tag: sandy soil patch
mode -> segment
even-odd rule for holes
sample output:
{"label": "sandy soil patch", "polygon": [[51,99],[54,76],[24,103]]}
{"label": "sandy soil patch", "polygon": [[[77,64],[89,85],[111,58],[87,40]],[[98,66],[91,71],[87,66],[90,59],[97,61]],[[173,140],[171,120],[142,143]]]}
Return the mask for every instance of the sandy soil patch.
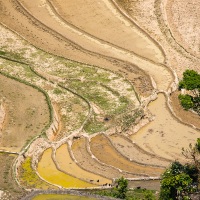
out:
{"label": "sandy soil patch", "polygon": [[90,145],[91,151],[97,159],[98,159],[102,162],[120,169],[126,171],[137,174],[145,175],[146,174],[150,176],[156,176],[160,175],[163,170],[159,169],[159,168],[141,165],[135,163],[130,161],[124,157],[118,152],[116,150],[112,145],[108,139],[102,134],[99,134],[91,139]]}
{"label": "sandy soil patch", "polygon": [[70,153],[69,153],[67,144],[64,144],[56,150],[56,155],[55,159],[60,169],[65,172],[81,180],[83,180],[92,183],[96,185],[102,185],[108,183],[112,184],[112,181],[103,177],[99,176],[84,170],[77,165],[71,157]]}
{"label": "sandy soil patch", "polygon": [[42,93],[31,87],[18,82],[0,75],[1,94],[1,98],[5,99],[5,103],[6,115],[3,126],[2,130],[2,134],[0,140],[0,149],[15,151],[19,152],[26,142],[28,140],[37,135],[41,134],[41,130],[48,124],[49,116],[49,112],[45,97]]}
{"label": "sandy soil patch", "polygon": [[[132,18],[149,34],[161,45],[165,53],[167,66],[168,66],[175,70],[179,77],[181,77],[184,71],[189,68],[194,70],[199,71],[199,60],[192,57],[182,48],[180,46],[174,39],[170,33],[166,14],[166,9],[165,5],[166,1],[156,0],[158,1],[152,0],[141,0],[135,1],[125,0],[121,1],[117,0],[118,3],[123,6]],[[188,19],[179,19],[182,20],[188,21]],[[184,1],[184,4],[188,2]],[[172,2],[171,0],[167,2]],[[182,24],[179,25],[182,27]],[[187,31],[187,29],[184,30]],[[198,13],[198,8],[197,11]]]}
{"label": "sandy soil patch", "polygon": [[168,161],[162,158],[156,157],[155,155],[148,153],[150,152],[145,151],[134,143],[128,138],[115,134],[108,137],[111,139],[112,143],[119,152],[124,156],[134,161],[142,164],[156,166],[160,166],[167,167],[170,163],[169,159]]}
{"label": "sandy soil patch", "polygon": [[[101,1],[97,1],[85,0],[87,1],[79,0],[76,2],[72,1],[54,0],[50,1],[55,8],[58,13],[63,19],[76,27],[78,27],[80,31],[84,31],[88,33],[97,38],[116,45],[126,49],[134,52],[139,55],[154,61],[163,63],[164,57],[161,51],[155,43],[151,40],[140,30],[133,24],[121,15],[113,5],[110,1],[106,0]],[[77,7],[77,4],[82,6]],[[73,14],[76,13],[76,15]]]}
{"label": "sandy soil patch", "polygon": [[168,0],[166,6],[166,12],[169,25],[171,31],[176,41],[192,54],[200,58],[200,41],[199,37],[200,33],[200,25],[199,21],[200,17],[200,4],[198,0],[194,0],[190,1],[188,0],[184,1],[178,0],[174,0],[170,1]]}
{"label": "sandy soil patch", "polygon": [[61,186],[65,188],[81,188],[94,187],[95,185],[85,182],[73,177],[58,170],[55,165],[53,161],[51,156],[52,152],[51,148],[44,152],[40,161],[38,164],[38,168],[37,169],[40,176],[50,183]]}
{"label": "sandy soil patch", "polygon": [[141,129],[135,134],[131,135],[131,140],[146,150],[162,157],[174,160],[176,159],[182,161],[186,161],[184,157],[183,157],[181,153],[183,147],[187,148],[190,143],[194,144],[199,136],[199,131],[196,130],[177,121],[172,115],[167,107],[166,103],[166,99],[163,94],[159,94],[158,99],[153,102],[149,104],[149,109],[155,116],[155,120],[150,123]]}
{"label": "sandy soil patch", "polygon": [[127,177],[138,177],[135,175],[130,173],[130,174],[123,172],[121,172],[115,168],[113,168],[110,166],[105,165],[101,163],[94,159],[90,153],[88,152],[87,147],[88,143],[87,139],[83,137],[84,138],[82,138],[75,140],[74,141],[72,145],[72,152],[76,160],[78,165],[82,167],[82,168],[86,170],[100,175],[109,178],[118,178],[122,176]]}
{"label": "sandy soil patch", "polygon": [[0,105],[0,135],[1,133],[1,129],[2,131],[3,123],[5,118],[6,112],[5,114],[5,109],[3,105],[3,99]]}

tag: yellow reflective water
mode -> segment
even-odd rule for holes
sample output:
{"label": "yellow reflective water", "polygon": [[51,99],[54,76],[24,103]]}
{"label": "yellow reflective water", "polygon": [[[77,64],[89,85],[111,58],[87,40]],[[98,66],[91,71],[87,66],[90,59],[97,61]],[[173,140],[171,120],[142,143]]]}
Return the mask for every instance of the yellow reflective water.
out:
{"label": "yellow reflective water", "polygon": [[58,164],[61,170],[68,173],[69,174],[86,181],[89,182],[92,180],[96,185],[102,185],[108,183],[112,184],[112,180],[111,180],[95,174],[82,169],[73,161],[68,150],[67,144],[64,144],[58,148],[56,152],[56,161]]}
{"label": "yellow reflective water", "polygon": [[97,199],[83,196],[78,196],[66,194],[60,194],[62,195],[54,194],[42,194],[40,195],[39,195],[33,198],[32,200],[95,200]]}
{"label": "yellow reflective water", "polygon": [[37,169],[40,176],[44,179],[50,183],[57,185],[59,185],[65,188],[80,188],[95,187],[95,185],[85,182],[73,177],[58,170],[57,169],[51,157],[52,151],[51,147],[44,152],[40,161],[38,164],[38,168]]}

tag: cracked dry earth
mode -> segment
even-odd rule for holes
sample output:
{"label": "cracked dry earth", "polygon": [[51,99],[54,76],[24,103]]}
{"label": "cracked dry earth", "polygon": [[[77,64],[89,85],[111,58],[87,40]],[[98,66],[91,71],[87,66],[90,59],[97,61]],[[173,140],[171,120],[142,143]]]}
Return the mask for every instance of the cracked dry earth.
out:
{"label": "cracked dry earth", "polygon": [[[181,153],[182,147],[187,147],[189,143],[194,143],[199,136],[200,125],[199,116],[182,110],[177,99],[178,93],[177,84],[185,69],[193,69],[200,72],[199,43],[199,32],[200,28],[198,8],[200,4],[197,0],[185,0],[183,4],[181,0],[140,0],[136,1],[128,0],[100,0],[96,1],[88,0],[37,0],[33,1],[23,0],[0,0],[1,38],[0,45],[0,91],[0,149],[3,157],[8,154],[11,159],[1,164],[4,176],[0,183],[1,199],[18,199],[31,189],[91,188],[96,187],[110,187],[115,179],[123,176],[132,181],[131,188],[138,185],[134,180],[153,179],[158,179],[166,167],[175,159],[186,162]],[[9,182],[13,182],[15,191],[9,187]],[[12,175],[7,172],[12,169],[15,171]]]}

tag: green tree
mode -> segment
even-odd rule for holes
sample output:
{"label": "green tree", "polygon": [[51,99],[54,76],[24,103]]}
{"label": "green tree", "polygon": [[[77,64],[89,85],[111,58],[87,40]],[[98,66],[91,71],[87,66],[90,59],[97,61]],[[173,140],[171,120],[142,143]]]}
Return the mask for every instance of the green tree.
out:
{"label": "green tree", "polygon": [[186,95],[179,94],[181,95],[179,95],[179,99],[181,103],[181,105],[185,108],[183,109],[188,110],[194,107],[194,104],[192,96],[186,94]]}
{"label": "green tree", "polygon": [[190,174],[195,175],[191,172],[192,173],[188,173],[190,169],[190,167],[187,163],[187,165],[183,165],[180,163],[176,161],[174,162],[173,162],[170,168],[166,169],[162,176],[161,185],[160,196],[160,200],[165,200],[184,199],[189,199],[189,198],[188,194],[193,191],[195,191],[194,181],[194,177]]}
{"label": "green tree", "polygon": [[156,200],[156,198],[152,191],[146,190],[148,191],[145,191],[144,195],[144,199],[147,200]]}
{"label": "green tree", "polygon": [[[182,153],[185,157],[186,159],[191,160],[192,165],[191,163],[190,165],[188,164],[191,168],[188,167],[187,172],[188,173],[190,173],[190,176],[194,178],[193,179],[196,183],[197,181],[197,187],[199,182],[200,184],[200,138],[198,138],[195,145],[189,144],[189,148],[185,149],[186,148],[182,148]],[[192,167],[193,165],[193,169]]]}
{"label": "green tree", "polygon": [[128,181],[123,177],[119,178],[116,182],[117,184],[114,190],[114,197],[122,199],[125,199],[126,198],[126,194],[128,190]]}
{"label": "green tree", "polygon": [[186,89],[188,92],[188,94],[184,95],[179,95],[179,98],[181,102],[181,105],[185,108],[183,109],[189,110],[187,109],[192,109],[198,113],[200,116],[200,74],[193,70],[186,70],[183,74],[183,78],[179,83],[179,89]]}

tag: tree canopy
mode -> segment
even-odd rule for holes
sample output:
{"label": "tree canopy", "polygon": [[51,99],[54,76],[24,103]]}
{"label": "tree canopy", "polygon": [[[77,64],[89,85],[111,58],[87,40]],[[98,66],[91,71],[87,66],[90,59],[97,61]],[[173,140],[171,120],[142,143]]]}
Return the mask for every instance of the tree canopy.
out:
{"label": "tree canopy", "polygon": [[198,138],[195,144],[195,145],[190,144],[188,148],[184,148],[182,149],[182,153],[185,157],[190,162],[185,164],[184,165],[177,161],[173,162],[169,168],[163,173],[161,183],[160,196],[160,200],[164,200],[185,199],[190,199],[189,194],[194,192],[198,189],[198,185],[200,181],[200,138]]}
{"label": "tree canopy", "polygon": [[166,169],[162,176],[161,185],[160,196],[160,200],[165,200],[184,199],[189,199],[189,193],[190,193],[196,190],[197,174],[197,170],[194,165],[188,165],[190,164],[183,165],[176,161],[171,164],[170,168]]}
{"label": "tree canopy", "polygon": [[185,89],[187,92],[187,94],[183,95],[179,95],[179,97],[181,104],[185,110],[192,109],[198,113],[200,116],[200,74],[193,70],[186,70],[183,74],[183,78],[179,83],[179,89]]}

